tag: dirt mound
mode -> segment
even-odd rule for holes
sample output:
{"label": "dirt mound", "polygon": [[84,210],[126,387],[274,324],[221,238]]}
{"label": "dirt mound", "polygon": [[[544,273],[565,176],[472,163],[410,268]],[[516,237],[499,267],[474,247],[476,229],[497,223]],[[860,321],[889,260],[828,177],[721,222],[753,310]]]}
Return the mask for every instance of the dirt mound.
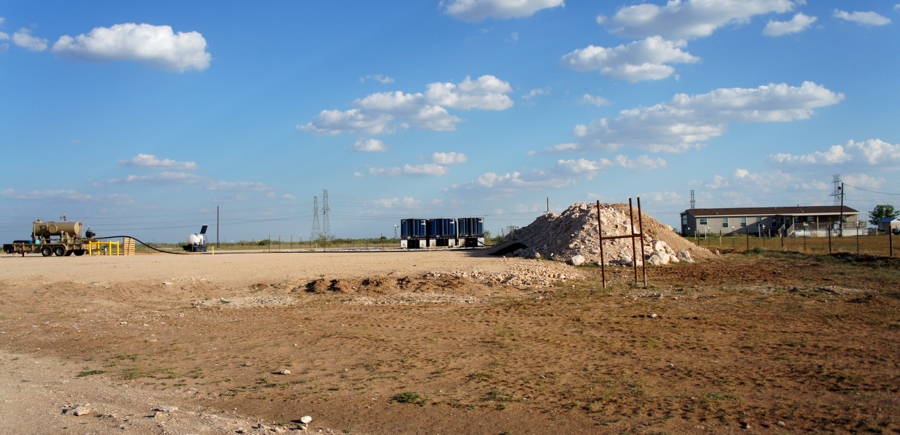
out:
{"label": "dirt mound", "polygon": [[[505,247],[514,246],[517,248],[510,255],[531,258],[548,258],[561,261],[569,261],[580,254],[586,262],[598,262],[600,258],[600,248],[597,217],[597,205],[578,202],[572,205],[561,214],[548,213],[537,218],[534,222],[523,228],[517,230],[501,245],[495,249],[500,253]],[[645,260],[659,250],[659,245],[651,242],[662,241],[673,252],[687,251],[692,259],[710,259],[716,257],[713,253],[686,240],[674,232],[672,228],[657,221],[645,213],[642,213],[641,220],[644,235],[642,239],[643,255]],[[616,203],[614,204],[600,204],[600,215],[603,237],[625,236],[632,233],[632,226],[628,204]],[[628,238],[603,240],[603,260],[605,264],[629,264],[632,260],[632,239]],[[634,209],[633,233],[639,233],[638,212]]]}

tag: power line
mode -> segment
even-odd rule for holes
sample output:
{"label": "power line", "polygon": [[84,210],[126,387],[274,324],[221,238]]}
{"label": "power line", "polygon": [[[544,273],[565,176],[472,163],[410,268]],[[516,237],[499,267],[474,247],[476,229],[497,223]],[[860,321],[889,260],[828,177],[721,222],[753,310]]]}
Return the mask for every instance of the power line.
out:
{"label": "power line", "polygon": [[844,183],[845,188],[846,187],[850,187],[855,189],[864,191],[872,193],[882,194],[885,195],[900,196],[900,193],[881,192],[858,187],[854,186]]}

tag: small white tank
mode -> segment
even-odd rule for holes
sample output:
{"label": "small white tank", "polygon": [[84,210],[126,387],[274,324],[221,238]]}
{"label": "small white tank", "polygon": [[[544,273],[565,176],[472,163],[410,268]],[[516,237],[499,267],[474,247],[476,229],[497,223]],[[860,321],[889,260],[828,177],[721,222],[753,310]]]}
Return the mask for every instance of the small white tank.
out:
{"label": "small white tank", "polygon": [[190,245],[201,245],[205,244],[205,239],[204,235],[196,234],[192,234],[187,238],[187,243]]}

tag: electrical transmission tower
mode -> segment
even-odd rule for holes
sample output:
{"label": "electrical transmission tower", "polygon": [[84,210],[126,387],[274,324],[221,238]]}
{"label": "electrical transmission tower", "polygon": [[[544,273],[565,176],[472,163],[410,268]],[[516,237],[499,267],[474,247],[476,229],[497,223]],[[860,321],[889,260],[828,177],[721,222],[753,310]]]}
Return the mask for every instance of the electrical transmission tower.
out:
{"label": "electrical transmission tower", "polygon": [[834,187],[833,192],[830,196],[834,197],[834,205],[839,206],[843,204],[843,195],[842,182],[839,174],[835,174],[833,177],[833,181]]}
{"label": "electrical transmission tower", "polygon": [[310,241],[317,240],[321,237],[321,232],[318,214],[318,201],[317,196],[314,196],[313,220],[310,238]]}
{"label": "electrical transmission tower", "polygon": [[326,188],[323,192],[323,226],[322,230],[325,240],[327,241],[329,237],[330,231],[329,214],[328,193]]}
{"label": "electrical transmission tower", "polygon": [[695,199],[694,190],[691,190],[690,193],[690,209],[695,209],[696,207]]}

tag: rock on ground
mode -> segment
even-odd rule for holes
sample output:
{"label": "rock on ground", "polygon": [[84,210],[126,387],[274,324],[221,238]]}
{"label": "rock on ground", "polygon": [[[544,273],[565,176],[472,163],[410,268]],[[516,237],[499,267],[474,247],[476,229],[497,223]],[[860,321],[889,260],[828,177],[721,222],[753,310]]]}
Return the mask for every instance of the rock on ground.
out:
{"label": "rock on ground", "polygon": [[[507,242],[521,244],[526,247],[514,251],[511,255],[528,258],[548,258],[573,264],[576,257],[585,262],[615,265],[629,265],[633,263],[632,238],[604,239],[602,246],[602,259],[596,204],[579,203],[572,205],[561,214],[548,213],[539,217],[531,224],[515,231],[507,238]],[[622,236],[639,232],[643,227],[643,237],[636,240],[639,257],[638,262],[649,260],[655,253],[657,258],[652,261],[661,264],[683,261],[691,262],[695,259],[712,259],[715,255],[708,250],[698,246],[676,234],[670,226],[663,224],[643,212],[639,223],[637,210],[633,209],[634,223],[631,222],[631,213],[627,204],[611,204],[600,204],[600,219],[603,237]]]}

